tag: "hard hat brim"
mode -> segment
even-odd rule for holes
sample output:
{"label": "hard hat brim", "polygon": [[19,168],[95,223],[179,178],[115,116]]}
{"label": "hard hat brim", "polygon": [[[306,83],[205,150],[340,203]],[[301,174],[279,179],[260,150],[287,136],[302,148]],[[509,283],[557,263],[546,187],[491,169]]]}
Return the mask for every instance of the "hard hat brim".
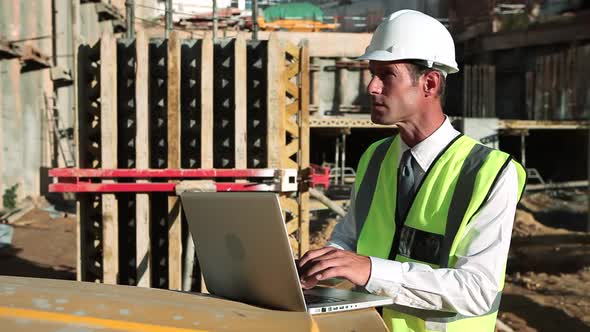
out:
{"label": "hard hat brim", "polygon": [[[395,56],[391,53],[387,51],[379,50],[369,51],[359,57],[354,59],[358,61],[364,60],[375,61],[389,61],[410,60],[406,58],[400,58]],[[455,63],[452,66],[440,64],[434,66],[444,71],[449,74],[457,73],[459,70]]]}
{"label": "hard hat brim", "polygon": [[356,58],[355,60],[365,60],[384,61],[390,61],[401,60],[395,57],[389,52],[381,50],[376,50],[374,51],[369,51],[364,54],[361,56]]}

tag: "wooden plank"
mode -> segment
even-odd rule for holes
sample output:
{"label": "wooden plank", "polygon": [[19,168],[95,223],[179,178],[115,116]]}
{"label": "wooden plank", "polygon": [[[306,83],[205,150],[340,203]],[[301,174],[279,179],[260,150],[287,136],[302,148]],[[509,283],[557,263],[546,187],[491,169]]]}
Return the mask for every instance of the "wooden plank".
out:
{"label": "wooden plank", "polygon": [[297,214],[298,212],[298,204],[296,200],[281,195],[280,199],[280,203],[282,208],[284,212],[288,212],[292,214]]}
{"label": "wooden plank", "polygon": [[471,116],[470,107],[471,103],[470,102],[470,97],[471,91],[470,86],[471,66],[469,65],[465,65],[464,67],[463,80],[463,116],[465,117],[469,117]]}
{"label": "wooden plank", "polygon": [[320,116],[310,116],[310,127],[313,128],[375,128],[386,129],[388,128],[393,130],[398,127],[391,125],[377,125],[371,122],[370,118],[370,114],[358,114],[360,115],[336,117]]}
{"label": "wooden plank", "polygon": [[567,51],[566,58],[566,71],[565,78],[567,105],[567,112],[571,117],[571,119],[575,119],[576,117],[574,105],[573,94],[574,87],[572,78],[576,75],[573,70],[574,68],[573,64],[574,62],[574,47],[570,47]]}
{"label": "wooden plank", "polygon": [[[117,82],[116,75],[117,69],[116,44],[116,40],[114,36],[109,34],[102,34],[100,44],[100,88],[101,108],[100,112],[101,120],[101,168],[117,168],[117,110],[116,106],[117,98]],[[109,284],[117,284],[119,263],[118,254],[119,250],[118,239],[118,205],[114,194],[104,194],[102,198],[103,232],[103,282]],[[112,180],[104,180],[103,183],[115,182]]]}
{"label": "wooden plank", "polygon": [[496,50],[509,49],[539,45],[548,45],[558,43],[562,44],[575,41],[580,41],[590,39],[590,21],[577,24],[561,25],[554,25],[520,31],[512,31],[504,33],[498,33],[489,35],[481,38],[481,48],[472,50],[472,52],[487,52]]}
{"label": "wooden plank", "polygon": [[212,36],[208,32],[201,42],[201,80],[200,84],[201,90],[201,169],[213,168],[213,85],[210,83],[213,82],[213,47]]}
{"label": "wooden plank", "polygon": [[299,251],[299,244],[298,240],[294,237],[294,234],[290,234],[292,235],[289,235],[289,240],[294,256],[297,256]]}
{"label": "wooden plank", "polygon": [[285,91],[283,79],[285,68],[285,62],[283,53],[276,34],[272,34],[268,40],[267,51],[267,142],[267,164],[269,168],[281,168],[282,152],[281,152],[286,140],[285,135],[284,119],[285,115]]}
{"label": "wooden plank", "polygon": [[288,133],[296,137],[299,137],[300,135],[300,128],[296,123],[288,122],[285,124],[286,130]]}
{"label": "wooden plank", "polygon": [[558,77],[557,82],[557,103],[558,107],[557,108],[559,115],[559,120],[564,120],[569,119],[567,112],[566,98],[565,96],[566,90],[565,75],[566,71],[565,54],[566,51],[561,51],[558,55],[558,64],[557,73]]}
{"label": "wooden plank", "polygon": [[300,69],[299,67],[299,63],[298,62],[294,62],[290,64],[289,64],[286,69],[286,74],[284,74],[288,77],[292,77],[298,74]]}
{"label": "wooden plank", "polygon": [[478,67],[479,66],[476,65],[472,66],[471,85],[470,83],[471,89],[471,105],[470,107],[472,116],[475,117],[479,117],[478,100],[479,95],[479,91],[478,87],[479,77]]}
{"label": "wooden plank", "polygon": [[284,147],[285,153],[289,157],[297,154],[300,148],[298,140],[293,140],[293,141]]}
{"label": "wooden plank", "polygon": [[590,106],[586,100],[585,95],[587,94],[587,90],[590,89],[590,85],[587,78],[590,73],[590,65],[587,60],[590,53],[590,45],[585,47],[578,46],[575,48],[574,61],[575,74],[573,80],[572,98],[575,109],[574,112],[577,116],[577,119],[581,119],[583,114],[585,113],[585,109]]}
{"label": "wooden plank", "polygon": [[542,77],[543,79],[543,90],[542,111],[543,117],[539,120],[549,120],[549,94],[551,77],[550,76],[550,67],[549,56],[543,56],[543,73]]}
{"label": "wooden plank", "polygon": [[[136,131],[136,165],[138,169],[148,169],[150,157],[149,150],[149,136],[148,81],[148,41],[143,30],[138,30],[136,40],[136,89],[135,93],[137,130]],[[150,219],[149,194],[136,194],[136,254],[137,286],[144,287],[151,287],[151,282]],[[147,180],[139,180],[137,181],[147,183]]]}
{"label": "wooden plank", "polygon": [[[76,164],[80,167],[88,167],[85,162],[85,150],[88,145],[87,132],[87,120],[88,110],[77,105],[83,105],[80,100],[87,100],[85,92],[86,82],[88,81],[87,74],[83,67],[88,55],[86,44],[76,52],[80,57],[80,59],[75,58],[74,62],[76,66],[73,71],[75,76],[79,79],[74,81],[75,90],[74,93],[74,104],[76,105],[74,115],[74,124],[75,132],[74,137]],[[88,219],[88,213],[89,195],[79,195],[76,204],[76,280],[81,281],[85,280],[86,274],[85,272],[86,246],[82,241],[86,228],[85,223]],[[83,98],[78,101],[78,97]]]}
{"label": "wooden plank", "polygon": [[297,63],[296,67],[299,68],[298,64],[299,62],[299,51],[300,53],[299,47],[296,47],[297,43],[288,42],[284,42],[284,50],[288,55],[294,59],[294,63]]}
{"label": "wooden plank", "polygon": [[[362,55],[369,44],[373,33],[350,33],[332,32],[328,33],[277,31],[278,32],[259,31],[259,40],[270,40],[273,35],[281,41],[288,41],[296,45],[301,41],[307,39],[310,46],[310,55],[313,57],[330,57],[334,58],[341,57],[357,57]],[[224,32],[226,37],[234,37],[238,34],[243,34],[246,40],[251,39],[251,33],[247,32],[228,30]],[[156,38],[162,38],[162,27],[156,27],[152,29],[146,29],[149,37]],[[194,35],[203,32],[195,31],[188,32],[182,31],[183,38],[194,38]],[[346,44],[346,48],[341,46]]]}
{"label": "wooden plank", "polygon": [[[336,32],[332,33],[302,32],[278,32],[276,33],[280,40],[289,41],[296,46],[302,40],[309,40],[310,55],[320,57],[357,57],[363,54],[370,41],[372,33],[340,33]],[[346,44],[346,48],[341,46]],[[260,35],[264,36],[264,32]]]}
{"label": "wooden plank", "polygon": [[485,99],[486,92],[484,89],[484,82],[486,77],[484,67],[485,69],[485,65],[479,65],[477,69],[479,79],[477,83],[478,94],[477,103],[477,107],[479,114],[480,117],[485,117],[484,101]]}
{"label": "wooden plank", "polygon": [[590,74],[590,64],[587,60],[590,56],[590,44],[585,46],[580,46],[576,47],[576,56],[575,60],[576,64],[576,72],[573,93],[573,97],[577,119],[581,119],[584,115],[590,106],[590,102],[587,97],[588,90],[590,90],[590,84],[587,78]]}
{"label": "wooden plank", "polygon": [[490,116],[495,117],[497,117],[496,106],[496,69],[495,65],[491,65],[493,66],[490,66],[490,83],[489,87],[490,101],[489,107],[492,115]]}
{"label": "wooden plank", "polygon": [[299,166],[299,164],[295,161],[289,158],[284,158],[282,162],[283,164],[282,168],[290,168],[297,169]]}
{"label": "wooden plank", "polygon": [[[211,32],[207,32],[201,41],[201,76],[200,80],[201,96],[201,168],[205,169],[214,167],[213,162],[213,154],[214,136],[213,132],[214,120],[214,99],[213,88],[214,70],[214,50],[212,36]],[[203,277],[201,272],[200,292],[208,293]]]}
{"label": "wooden plank", "polygon": [[[346,98],[348,94],[348,76],[349,76],[347,67],[343,67],[339,68],[337,72],[339,80],[338,79],[337,86],[338,104],[337,108],[340,109],[340,106],[348,105]],[[345,58],[340,58],[336,61],[342,62],[342,63],[348,60]]]}
{"label": "wooden plank", "polygon": [[482,96],[481,101],[482,117],[490,117],[491,113],[488,107],[489,89],[488,91],[490,77],[488,69],[489,65],[482,65],[481,68],[481,73],[482,81],[480,85],[481,87],[481,94]]}
{"label": "wooden plank", "polygon": [[285,80],[285,85],[287,93],[288,93],[294,98],[298,98],[299,89],[298,89],[297,85],[289,80],[288,81],[288,76],[284,76]]}
{"label": "wooden plank", "polygon": [[557,54],[550,55],[551,63],[551,77],[552,77],[551,81],[550,96],[551,100],[550,105],[550,110],[551,114],[550,119],[556,120],[559,119],[558,108],[559,107],[558,102],[558,63],[559,59]]}
{"label": "wooden plank", "polygon": [[485,85],[484,85],[486,77],[485,69],[485,65],[479,65],[478,68],[478,102],[477,107],[479,111],[479,115],[480,117],[484,117],[486,116],[485,109],[485,97],[487,92],[485,89]]}
{"label": "wooden plank", "polygon": [[[5,168],[4,167],[4,136],[0,134],[0,169],[7,169]],[[2,97],[4,93],[0,93],[0,115],[4,114]],[[6,188],[4,188],[3,177],[0,177],[0,192],[4,193]],[[0,128],[4,128],[3,125],[3,116],[0,116]],[[1,78],[0,80],[0,91],[4,91],[2,85],[3,80]],[[0,205],[3,209],[3,205]]]}
{"label": "wooden plank", "polygon": [[[309,45],[307,41],[303,41],[300,45],[300,78],[301,86],[299,104],[300,104],[301,112],[299,127],[300,127],[299,138],[300,149],[299,160],[300,164],[299,169],[304,170],[309,168],[310,143],[309,98],[310,86],[309,77],[309,64],[310,60],[309,53]],[[310,241],[309,236],[310,217],[309,204],[309,192],[306,190],[299,193],[299,221],[300,237],[299,258],[309,250]]]}
{"label": "wooden plank", "polygon": [[288,119],[292,117],[293,116],[297,115],[297,114],[299,111],[299,104],[297,103],[291,103],[285,106],[286,113],[286,118]]}
{"label": "wooden plank", "polygon": [[492,107],[492,100],[494,96],[492,94],[492,86],[494,82],[494,77],[493,73],[494,65],[485,65],[484,68],[485,77],[484,86],[485,100],[484,105],[486,117],[495,117],[495,113]]}
{"label": "wooden plank", "polygon": [[243,169],[247,168],[247,82],[247,56],[246,41],[243,34],[238,34],[235,41],[234,65],[235,75],[235,79],[234,83],[235,89],[235,121],[234,125],[235,131],[235,169]]}
{"label": "wooden plank", "polygon": [[530,120],[540,120],[542,116],[542,77],[543,73],[542,68],[543,68],[542,61],[542,57],[537,57],[535,62],[534,81],[534,89],[533,112],[533,118]]}
{"label": "wooden plank", "polygon": [[297,231],[299,227],[299,219],[297,218],[295,218],[286,223],[286,226],[287,234],[291,234]]}
{"label": "wooden plank", "polygon": [[540,120],[534,120],[530,121],[524,120],[506,120],[499,120],[499,128],[506,130],[530,130],[534,129],[541,130],[550,130],[563,129],[572,130],[585,129],[589,127],[587,121],[562,121]]}
{"label": "wooden plank", "polygon": [[[317,69],[310,72],[310,87],[311,85],[310,91],[311,103],[315,108],[316,112],[320,110],[320,97],[319,93],[320,85],[320,71],[318,67],[320,67],[320,59],[315,57],[310,59],[311,63]],[[362,78],[365,79],[365,75],[368,70],[363,70]],[[366,83],[362,85],[367,86]],[[368,80],[367,83],[368,85]]]}
{"label": "wooden plank", "polygon": [[[180,155],[181,144],[180,139],[180,42],[178,32],[174,31],[169,35],[168,46],[168,69],[167,110],[167,120],[168,168],[173,169],[179,169],[181,164]],[[169,289],[176,290],[180,290],[182,286],[182,240],[180,210],[180,202],[178,197],[174,196],[168,196],[168,239]]]}
{"label": "wooden plank", "polygon": [[534,72],[528,71],[525,74],[525,94],[526,112],[526,116],[528,120],[533,119],[534,115]]}

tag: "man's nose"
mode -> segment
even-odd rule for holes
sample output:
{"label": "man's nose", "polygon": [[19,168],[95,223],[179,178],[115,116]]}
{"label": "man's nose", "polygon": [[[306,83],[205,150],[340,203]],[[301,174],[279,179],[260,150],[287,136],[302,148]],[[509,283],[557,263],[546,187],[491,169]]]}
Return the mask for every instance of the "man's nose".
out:
{"label": "man's nose", "polygon": [[368,93],[372,95],[377,95],[381,94],[382,90],[382,83],[380,79],[376,76],[373,76],[368,85],[367,88]]}

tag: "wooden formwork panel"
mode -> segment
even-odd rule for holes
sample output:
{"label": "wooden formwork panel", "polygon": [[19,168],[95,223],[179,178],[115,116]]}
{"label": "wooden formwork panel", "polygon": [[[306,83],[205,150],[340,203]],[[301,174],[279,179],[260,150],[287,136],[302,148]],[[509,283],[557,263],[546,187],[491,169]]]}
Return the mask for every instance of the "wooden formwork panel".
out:
{"label": "wooden formwork panel", "polygon": [[[149,74],[149,64],[148,57],[149,47],[147,39],[143,31],[139,31],[135,40],[136,55],[135,72],[135,89],[130,92],[135,94],[135,99],[134,103],[135,107],[136,122],[135,143],[135,153],[136,159],[135,164],[138,169],[146,169],[150,168],[149,128],[149,114],[148,97],[149,85],[148,80]],[[150,198],[148,194],[143,193],[136,194],[135,217],[136,222],[135,239],[136,246],[135,251],[135,278],[137,286],[146,287],[151,287],[152,260],[150,238],[151,223]],[[144,179],[139,181],[146,182]]]}
{"label": "wooden formwork panel", "polygon": [[485,65],[465,65],[463,71],[463,115],[466,117],[496,117],[495,106],[495,66]]}
{"label": "wooden formwork panel", "polygon": [[[141,31],[135,39],[118,39],[105,34],[95,46],[82,45],[79,49],[79,109],[77,130],[80,168],[99,168],[162,169],[167,168],[297,168],[304,171],[309,165],[309,114],[307,97],[309,86],[307,76],[309,62],[307,45],[282,44],[274,37],[266,41],[247,43],[242,36],[213,43],[211,39],[181,39],[173,32],[168,39],[148,39]],[[184,250],[191,241],[177,196],[159,193],[118,193],[114,194],[83,194],[79,196],[78,279],[82,280],[182,290],[184,269],[183,255],[192,255],[191,248]],[[299,193],[281,196],[288,229],[297,256],[307,251],[309,238],[308,193],[303,185]],[[199,289],[199,283],[194,281],[191,289]],[[152,178],[152,182],[169,180]]]}
{"label": "wooden formwork panel", "polygon": [[[101,123],[100,98],[100,42],[93,46],[84,45],[80,46],[78,54],[78,97],[79,111],[77,115],[78,140],[77,159],[81,168],[101,168],[101,135],[100,131]],[[77,280],[102,281],[103,272],[102,263],[102,195],[90,194],[80,194],[78,198],[77,229]]]}
{"label": "wooden formwork panel", "polygon": [[[268,56],[269,68],[278,68],[278,70],[268,72],[268,82],[273,82],[276,91],[269,92],[267,101],[269,110],[267,120],[269,125],[268,139],[269,151],[276,151],[280,153],[273,155],[269,155],[269,166],[272,167],[305,169],[309,168],[309,49],[306,42],[297,45],[287,42],[281,43],[271,36],[268,42]],[[309,249],[309,195],[305,186],[301,186],[297,194],[284,194],[281,198],[281,204],[285,213],[285,218],[293,249],[295,254],[300,257]],[[272,112],[275,108],[279,112]]]}
{"label": "wooden formwork panel", "polygon": [[584,74],[590,73],[587,57],[590,53],[590,44],[573,46],[555,53],[537,57],[533,71],[527,73],[530,86],[527,90],[527,100],[530,100],[529,111],[534,120],[579,120],[587,117],[584,111],[588,106],[588,102],[584,97],[590,89]]}
{"label": "wooden formwork panel", "polygon": [[[135,78],[136,46],[134,39],[119,39],[116,44],[116,82],[116,130],[110,130],[116,132],[117,160],[117,168],[137,169],[136,160],[136,135],[137,129],[136,98],[135,94],[137,82]],[[114,282],[127,285],[137,285],[136,274],[136,230],[137,226],[136,213],[136,195],[129,193],[119,193],[116,198],[118,217],[118,249],[115,253],[118,259],[118,279],[115,275]],[[132,182],[127,179],[123,179],[119,182]],[[111,127],[103,126],[103,129]]]}

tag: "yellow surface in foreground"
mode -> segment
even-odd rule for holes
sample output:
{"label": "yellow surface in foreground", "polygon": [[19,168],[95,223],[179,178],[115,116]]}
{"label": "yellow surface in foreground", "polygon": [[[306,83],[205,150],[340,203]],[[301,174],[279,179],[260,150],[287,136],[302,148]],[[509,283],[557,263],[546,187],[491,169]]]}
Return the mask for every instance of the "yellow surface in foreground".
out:
{"label": "yellow surface in foreground", "polygon": [[236,302],[215,298],[206,295],[117,285],[110,285],[58,280],[0,276],[0,326],[8,331],[65,331],[113,331],[179,332],[192,331],[344,331],[348,330],[377,331],[386,331],[383,323],[374,309],[323,315],[312,317],[304,312],[291,312],[268,310]]}

